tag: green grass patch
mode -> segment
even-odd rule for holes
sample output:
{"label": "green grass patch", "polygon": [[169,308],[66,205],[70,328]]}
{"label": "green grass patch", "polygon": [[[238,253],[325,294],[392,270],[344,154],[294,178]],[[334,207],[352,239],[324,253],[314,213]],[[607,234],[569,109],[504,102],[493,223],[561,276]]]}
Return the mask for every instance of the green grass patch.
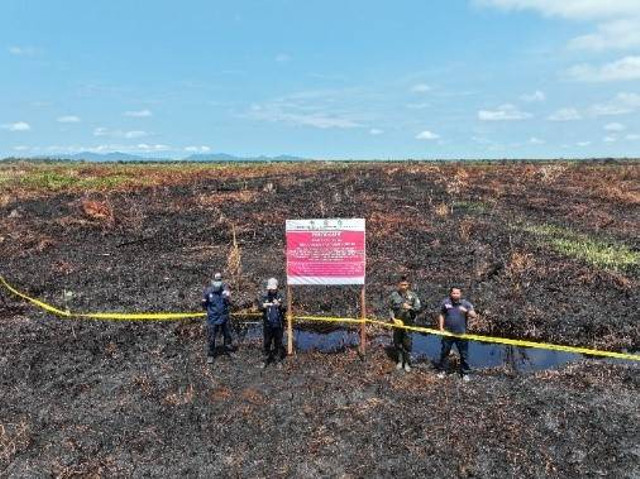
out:
{"label": "green grass patch", "polygon": [[484,202],[478,201],[455,201],[453,204],[453,210],[461,210],[466,212],[480,214],[485,213],[491,209],[491,205]]}
{"label": "green grass patch", "polygon": [[624,271],[640,264],[640,252],[633,251],[625,245],[617,243],[612,240],[603,240],[591,237],[568,229],[553,225],[533,225],[527,224],[518,229],[533,234],[544,244],[549,246],[556,251],[567,256],[581,260],[600,268],[618,271]]}
{"label": "green grass patch", "polygon": [[24,186],[39,189],[43,189],[56,191],[69,188],[76,184],[78,182],[78,178],[74,176],[50,171],[33,171],[26,175],[19,178],[19,182]]}
{"label": "green grass patch", "polygon": [[82,172],[75,169],[60,169],[55,171],[47,170],[37,170],[31,171],[23,176],[16,178],[8,178],[8,180],[17,180],[20,185],[30,188],[40,190],[58,191],[78,189],[87,190],[106,190],[115,188],[123,185],[130,186],[144,186],[152,183],[151,179],[140,172],[132,171],[114,170],[113,174],[108,175],[90,176],[82,176]]}

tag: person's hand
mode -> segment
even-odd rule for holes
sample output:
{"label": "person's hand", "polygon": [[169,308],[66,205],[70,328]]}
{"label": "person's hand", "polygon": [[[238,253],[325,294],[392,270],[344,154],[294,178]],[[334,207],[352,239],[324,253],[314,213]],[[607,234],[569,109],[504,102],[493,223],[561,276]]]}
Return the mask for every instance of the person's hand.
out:
{"label": "person's hand", "polygon": [[272,305],[272,303],[265,302],[264,304],[263,302],[263,308],[266,308]]}
{"label": "person's hand", "polygon": [[411,307],[409,303],[405,302],[404,304],[403,302],[403,307],[406,311],[407,310],[411,309]]}

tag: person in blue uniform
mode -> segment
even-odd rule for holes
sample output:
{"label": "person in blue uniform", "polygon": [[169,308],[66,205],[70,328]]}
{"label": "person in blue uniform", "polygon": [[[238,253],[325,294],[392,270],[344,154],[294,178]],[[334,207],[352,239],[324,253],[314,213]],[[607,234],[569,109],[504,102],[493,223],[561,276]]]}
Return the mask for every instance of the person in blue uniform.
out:
{"label": "person in blue uniform", "polygon": [[229,322],[230,320],[230,292],[228,286],[223,282],[221,273],[216,273],[212,282],[204,291],[203,295],[202,304],[207,313],[207,326],[208,348],[207,363],[212,364],[216,357],[216,339],[218,335],[222,335],[224,339],[223,347],[225,353],[229,354],[232,349],[232,341]]}

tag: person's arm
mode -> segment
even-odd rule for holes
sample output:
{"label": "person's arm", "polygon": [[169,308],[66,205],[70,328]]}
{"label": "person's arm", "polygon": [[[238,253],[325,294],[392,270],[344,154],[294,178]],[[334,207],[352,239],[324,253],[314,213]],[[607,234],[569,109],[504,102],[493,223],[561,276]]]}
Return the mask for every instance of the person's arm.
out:
{"label": "person's arm", "polygon": [[264,312],[266,309],[271,303],[267,303],[267,297],[264,295],[260,295],[257,300],[258,308],[260,312]]}
{"label": "person's arm", "polygon": [[477,314],[475,310],[473,305],[471,303],[467,302],[467,311],[466,315],[467,319],[467,327],[469,327],[469,322],[474,320],[477,319]]}
{"label": "person's arm", "polygon": [[286,299],[284,295],[280,295],[279,297],[280,307],[281,310],[283,315],[285,315],[287,311],[287,306]]}
{"label": "person's arm", "polygon": [[204,294],[203,292],[203,297],[201,301],[201,306],[202,304],[203,309],[206,309],[209,304],[207,291],[205,290]]}
{"label": "person's arm", "polygon": [[414,299],[412,306],[413,311],[417,314],[422,309],[422,305],[420,300],[418,296],[416,295],[415,294]]}
{"label": "person's arm", "polygon": [[444,331],[444,316],[441,312],[438,316],[438,326],[440,331]]}
{"label": "person's arm", "polygon": [[400,319],[396,319],[396,308],[404,304],[401,298],[394,298],[392,295],[389,301],[389,318],[390,322],[401,327],[405,323]]}
{"label": "person's arm", "polygon": [[393,294],[389,299],[388,303],[389,311],[389,316],[390,322],[394,322],[395,318],[394,305],[394,301]]}

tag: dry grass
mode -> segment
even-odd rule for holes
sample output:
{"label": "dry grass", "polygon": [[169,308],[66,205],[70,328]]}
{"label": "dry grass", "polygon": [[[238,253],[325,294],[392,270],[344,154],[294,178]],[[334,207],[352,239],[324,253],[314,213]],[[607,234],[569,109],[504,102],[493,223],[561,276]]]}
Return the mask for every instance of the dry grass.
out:
{"label": "dry grass", "polygon": [[16,455],[27,448],[31,442],[31,435],[29,426],[25,420],[23,420],[19,423],[14,425],[6,425],[0,424],[0,464],[9,465]]}
{"label": "dry grass", "polygon": [[163,402],[168,405],[176,406],[189,404],[193,401],[195,394],[194,389],[192,384],[189,384],[184,390],[180,390],[174,393],[169,394],[164,398]]}
{"label": "dry grass", "polygon": [[444,218],[448,217],[451,212],[451,208],[445,203],[441,203],[437,205],[436,205],[434,209],[435,214],[440,217]]}
{"label": "dry grass", "polygon": [[81,203],[82,210],[85,216],[92,220],[111,225],[113,224],[115,220],[113,210],[109,202],[107,201],[102,201],[83,199]]}
{"label": "dry grass", "polygon": [[232,280],[233,284],[237,285],[241,277],[242,273],[242,257],[240,248],[237,242],[236,234],[236,230],[234,225],[232,225],[232,244],[227,257],[227,270]]}
{"label": "dry grass", "polygon": [[252,203],[257,201],[260,194],[258,191],[246,190],[239,190],[233,191],[218,192],[210,194],[201,194],[196,197],[195,202],[198,206],[207,208],[219,206],[225,203]]}
{"label": "dry grass", "polygon": [[470,240],[473,223],[471,220],[465,219],[460,222],[459,227],[459,236],[461,241],[466,243]]}
{"label": "dry grass", "polygon": [[448,181],[446,185],[446,189],[447,193],[453,196],[461,193],[464,189],[468,188],[469,184],[470,173],[466,169],[462,168],[457,168],[454,174],[452,179]]}
{"label": "dry grass", "polygon": [[531,269],[535,264],[535,260],[533,254],[516,251],[511,254],[511,257],[507,269],[511,272],[516,274],[520,274],[527,270]]}
{"label": "dry grass", "polygon": [[561,164],[555,165],[542,165],[534,176],[538,178],[542,183],[547,184],[553,183],[558,178],[567,170],[568,166]]}

